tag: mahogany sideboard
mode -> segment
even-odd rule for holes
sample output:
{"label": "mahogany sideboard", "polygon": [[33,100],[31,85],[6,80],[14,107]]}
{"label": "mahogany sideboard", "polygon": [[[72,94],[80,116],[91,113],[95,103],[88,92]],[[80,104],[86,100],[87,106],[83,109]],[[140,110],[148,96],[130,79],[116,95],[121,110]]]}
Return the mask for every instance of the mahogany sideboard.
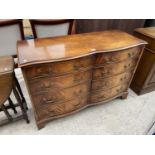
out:
{"label": "mahogany sideboard", "polygon": [[144,40],[148,42],[148,44],[147,44],[140,61],[136,72],[131,84],[131,88],[139,95],[147,93],[155,90],[155,27],[149,27],[147,28],[140,28],[136,29],[134,34],[135,36]]}
{"label": "mahogany sideboard", "polygon": [[128,88],[132,79],[146,42],[121,31],[114,30],[108,31],[88,33],[72,35],[60,37],[46,38],[24,41],[20,41],[17,43],[18,55],[18,64],[22,69],[23,74],[32,103],[35,115],[36,122],[39,129],[43,127],[47,121],[66,116],[90,106],[98,104],[104,103],[118,97],[126,98],[128,93]]}

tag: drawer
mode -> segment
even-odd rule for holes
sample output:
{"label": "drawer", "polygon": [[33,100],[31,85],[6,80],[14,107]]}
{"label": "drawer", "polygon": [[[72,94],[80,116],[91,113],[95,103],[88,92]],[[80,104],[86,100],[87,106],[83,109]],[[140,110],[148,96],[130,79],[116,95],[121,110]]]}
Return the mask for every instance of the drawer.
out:
{"label": "drawer", "polygon": [[116,96],[125,91],[126,91],[127,87],[127,85],[122,85],[115,87],[111,89],[105,90],[95,91],[91,93],[90,102],[90,103],[94,103],[101,102],[112,97]]}
{"label": "drawer", "polygon": [[37,79],[36,79],[29,81],[29,86],[31,90],[32,93],[34,93],[38,91],[45,91],[51,89],[61,89],[65,88],[70,87],[79,83],[81,83],[85,81],[86,83],[86,81],[90,81],[92,76],[92,70],[89,70],[85,71],[77,72],[73,74],[69,74],[64,76],[52,77],[45,77]]}
{"label": "drawer", "polygon": [[110,91],[111,95],[109,96],[113,97],[118,95],[123,92],[126,92],[128,88],[128,85],[127,84],[123,84],[121,85],[111,89]]}
{"label": "drawer", "polygon": [[132,70],[131,72],[127,72],[114,76],[107,78],[97,80],[93,80],[92,83],[92,89],[93,91],[101,89],[106,89],[114,87],[119,85],[123,83],[128,83],[130,81],[132,74]]}
{"label": "drawer", "polygon": [[99,68],[95,68],[93,74],[93,80],[100,78],[104,78],[105,77],[114,75],[122,73],[127,71],[130,70],[136,66],[137,62],[138,61],[134,59],[130,59],[132,60],[129,60],[121,62],[115,64],[111,64],[100,67]]}
{"label": "drawer", "polygon": [[51,105],[44,106],[43,108],[38,108],[37,111],[38,113],[37,114],[39,119],[42,119],[51,117],[64,115],[68,113],[72,112],[81,108],[87,105],[87,103],[88,97],[86,96],[81,96],[80,98],[76,98],[76,99],[64,102]]}
{"label": "drawer", "polygon": [[65,61],[60,63],[61,62],[53,63],[54,64],[50,67],[50,71],[51,71],[53,75],[58,75],[72,72],[73,71],[77,71],[82,70],[89,67],[89,68],[93,66],[93,60],[94,60],[93,56],[88,56],[86,57],[80,58],[72,60]]}
{"label": "drawer", "polygon": [[79,58],[72,60],[70,60],[62,62],[57,62],[45,64],[37,65],[30,67],[28,67],[24,68],[24,73],[25,73],[27,78],[29,79],[38,78],[46,76],[56,76],[61,75],[75,71],[84,70],[86,68],[91,68],[93,63],[93,56],[86,56],[88,57]]}
{"label": "drawer", "polygon": [[135,48],[131,48],[129,49],[116,52],[105,53],[101,54],[97,54],[95,62],[95,65],[107,64],[111,64],[121,61],[131,58],[135,58],[138,57],[141,51],[141,48],[139,47],[133,47]]}
{"label": "drawer", "polygon": [[33,78],[37,78],[47,76],[49,75],[49,64],[41,64],[37,65],[30,67],[23,68],[24,73],[26,77],[28,80]]}
{"label": "drawer", "polygon": [[60,90],[58,89],[52,89],[48,91],[38,93],[37,91],[36,94],[33,95],[34,103],[35,104],[37,104],[41,106],[43,105],[50,104],[54,104],[58,102],[68,100],[73,98],[77,98],[79,96],[83,94],[88,94],[90,90],[90,82],[89,82],[82,84],[72,87],[65,89]]}

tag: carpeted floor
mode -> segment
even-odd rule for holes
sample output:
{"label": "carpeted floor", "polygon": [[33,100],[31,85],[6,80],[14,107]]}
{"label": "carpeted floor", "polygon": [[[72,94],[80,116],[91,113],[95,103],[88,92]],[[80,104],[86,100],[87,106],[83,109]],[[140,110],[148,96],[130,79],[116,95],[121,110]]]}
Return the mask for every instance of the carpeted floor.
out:
{"label": "carpeted floor", "polygon": [[[155,119],[155,91],[141,96],[137,96],[133,91],[129,90],[129,94],[128,99],[124,100],[118,99],[102,105],[91,107],[73,115],[63,118],[52,121],[46,124],[45,128],[38,130],[35,123],[34,119],[33,112],[29,98],[21,72],[18,69],[16,72],[17,75],[28,103],[29,109],[28,113],[30,121],[30,124],[26,124],[24,120],[19,121],[11,124],[0,127],[0,134],[39,134],[47,134],[56,135],[60,134],[60,135],[64,134],[79,135],[79,134],[86,135],[106,134],[110,135],[116,134],[114,135],[131,134],[147,134]],[[3,115],[1,112],[0,117],[2,120]]]}

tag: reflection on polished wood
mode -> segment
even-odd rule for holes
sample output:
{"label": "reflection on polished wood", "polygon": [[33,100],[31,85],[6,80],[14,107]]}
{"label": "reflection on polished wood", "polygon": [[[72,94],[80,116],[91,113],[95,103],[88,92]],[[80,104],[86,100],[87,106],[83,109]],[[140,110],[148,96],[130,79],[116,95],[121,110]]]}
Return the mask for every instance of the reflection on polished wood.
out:
{"label": "reflection on polished wood", "polygon": [[99,53],[106,52],[115,51],[132,47],[134,47],[141,44],[145,44],[145,42],[130,35],[124,32],[114,30],[114,31],[95,32],[91,33],[80,34],[61,37],[57,37],[32,40],[23,41],[19,41],[17,45],[18,47],[18,51],[23,51],[18,54],[19,60],[19,65],[20,67],[32,64],[40,63],[45,62],[54,62],[62,60],[73,59],[77,57],[80,57],[94,53]]}
{"label": "reflection on polished wood", "polygon": [[19,65],[22,69],[34,110],[36,121],[38,128],[44,127],[45,122],[74,113],[89,106],[106,102],[118,97],[126,98],[128,93],[128,89],[146,42],[130,35],[124,32],[118,31],[113,31],[99,32],[75,35],[70,36],[49,38],[18,42],[18,48]]}

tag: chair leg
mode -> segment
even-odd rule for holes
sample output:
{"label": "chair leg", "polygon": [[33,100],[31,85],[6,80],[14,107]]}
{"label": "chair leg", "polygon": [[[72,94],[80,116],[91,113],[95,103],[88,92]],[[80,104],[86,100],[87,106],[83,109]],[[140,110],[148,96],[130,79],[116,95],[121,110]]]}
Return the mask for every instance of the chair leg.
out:
{"label": "chair leg", "polygon": [[10,107],[11,107],[15,114],[17,114],[17,111],[10,97],[8,99]]}
{"label": "chair leg", "polygon": [[14,121],[13,120],[12,116],[10,115],[7,109],[6,110],[4,103],[3,105],[2,103],[1,108],[4,112],[10,122]]}
{"label": "chair leg", "polygon": [[26,110],[28,110],[28,107],[25,99],[23,94],[19,83],[15,75],[15,74],[14,72],[14,77],[17,88],[20,95],[22,99],[22,101]]}
{"label": "chair leg", "polygon": [[29,121],[26,110],[24,107],[23,103],[18,93],[18,92],[15,87],[13,87],[13,91],[18,103],[19,103],[19,105],[21,108],[23,116],[27,123],[29,123]]}

